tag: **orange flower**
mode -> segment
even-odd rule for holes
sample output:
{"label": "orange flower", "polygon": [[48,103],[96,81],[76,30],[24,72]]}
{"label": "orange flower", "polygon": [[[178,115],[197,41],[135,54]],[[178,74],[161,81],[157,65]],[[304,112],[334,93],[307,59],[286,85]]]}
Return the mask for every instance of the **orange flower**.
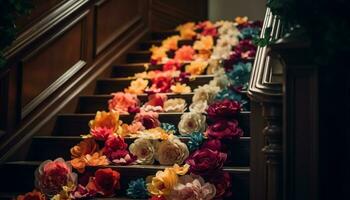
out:
{"label": "orange flower", "polygon": [[132,81],[129,87],[124,90],[126,92],[124,93],[136,94],[134,95],[142,94],[147,86],[148,86],[149,81],[147,80],[142,79],[144,78],[137,78],[136,80]]}
{"label": "orange flower", "polygon": [[185,70],[186,72],[191,74],[192,75],[198,75],[202,74],[205,70],[208,64],[208,62],[204,61],[192,61],[190,64],[185,67]]}
{"label": "orange flower", "polygon": [[196,36],[196,32],[194,31],[195,27],[195,23],[193,22],[189,22],[187,23],[179,26],[175,29],[178,30],[180,33],[180,35],[182,39],[193,39],[194,36]]}
{"label": "orange flower", "polygon": [[113,128],[113,131],[117,131],[119,127],[120,123],[119,122],[119,114],[116,112],[97,111],[96,115],[94,120],[90,120],[89,125],[91,129],[95,129],[99,127]]}
{"label": "orange flower", "polygon": [[173,58],[177,61],[189,61],[193,60],[193,57],[195,53],[195,51],[191,46],[187,45],[186,45],[184,46],[183,46],[175,52],[175,57]]}
{"label": "orange flower", "polygon": [[70,161],[71,164],[73,168],[75,168],[78,172],[82,173],[85,171],[85,167],[88,166],[105,166],[109,164],[109,162],[106,156],[102,155],[98,152],[96,152],[92,154],[93,155],[89,154],[85,155],[79,158],[76,158]]}
{"label": "orange flower", "polygon": [[212,53],[210,50],[199,50],[197,55],[196,55],[195,59],[208,60],[210,57]]}
{"label": "orange flower", "polygon": [[29,192],[23,195],[19,195],[16,199],[17,200],[44,200],[46,199],[44,194],[40,193],[42,192],[37,191],[33,190],[35,191]]}
{"label": "orange flower", "polygon": [[211,50],[213,47],[214,41],[212,36],[208,35],[209,36],[202,36],[199,41],[198,39],[194,44],[193,47],[195,50]]}
{"label": "orange flower", "polygon": [[235,22],[239,25],[244,24],[248,22],[248,17],[244,16],[246,17],[241,17],[239,16],[235,18]]}
{"label": "orange flower", "polygon": [[144,129],[144,128],[141,122],[136,122],[129,125],[127,124],[122,124],[122,130],[120,134],[118,134],[122,137],[128,137],[126,136],[134,137],[133,135],[137,134],[137,132]]}
{"label": "orange flower", "polygon": [[152,52],[151,59],[151,60],[157,62],[157,63],[161,62],[164,58],[167,58],[167,54],[166,54],[168,50],[167,48],[160,46],[162,47],[153,46],[150,48],[151,54]]}
{"label": "orange flower", "polygon": [[99,147],[98,145],[93,138],[88,138],[81,141],[81,142],[70,149],[72,159],[77,158],[83,156],[87,154],[91,154],[97,151],[98,151]]}
{"label": "orange flower", "polygon": [[189,93],[191,92],[191,88],[185,84],[182,84],[178,82],[178,83],[175,84],[177,85],[172,85],[171,87],[171,91],[174,93],[178,94]]}
{"label": "orange flower", "polygon": [[178,42],[180,38],[180,36],[176,35],[172,36],[167,38],[168,39],[163,40],[162,44],[162,48],[163,47],[169,50],[174,50],[178,49]]}

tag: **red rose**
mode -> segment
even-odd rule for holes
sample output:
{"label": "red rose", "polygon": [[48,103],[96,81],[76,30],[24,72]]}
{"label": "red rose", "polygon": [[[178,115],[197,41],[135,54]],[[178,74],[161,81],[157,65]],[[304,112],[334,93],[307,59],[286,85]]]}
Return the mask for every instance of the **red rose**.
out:
{"label": "red rose", "polygon": [[237,116],[241,109],[241,106],[239,102],[234,100],[224,99],[225,100],[217,101],[209,106],[207,110],[207,114],[209,119],[211,120],[226,119],[231,119]]}
{"label": "red rose", "polygon": [[208,181],[213,184],[214,184],[216,188],[216,192],[215,199],[223,199],[224,197],[228,197],[232,195],[231,188],[232,184],[231,183],[231,177],[229,173],[228,172],[220,171],[218,172],[217,172],[210,177]]}
{"label": "red rose", "polygon": [[152,197],[148,199],[150,200],[165,200],[167,199],[163,196],[152,196]]}
{"label": "red rose", "polygon": [[105,147],[110,149],[113,150],[122,150],[127,149],[128,146],[126,142],[125,144],[124,138],[123,138],[119,136],[118,136],[113,135],[109,136],[105,142]]}
{"label": "red rose", "polygon": [[216,172],[216,171],[221,170],[227,158],[227,154],[222,152],[216,151],[206,148],[202,148],[202,149],[197,150],[187,159],[186,163],[190,165],[190,172],[199,175],[209,175]]}
{"label": "red rose", "polygon": [[156,92],[154,93],[160,92],[164,93],[169,91],[173,81],[172,77],[164,76],[158,76],[152,79],[152,85],[150,89],[150,90]]}
{"label": "red rose", "polygon": [[230,139],[239,138],[244,135],[242,129],[239,128],[237,120],[230,120],[232,121],[224,120],[219,120],[208,126],[206,133],[210,138],[221,139]]}
{"label": "red rose", "polygon": [[95,177],[91,179],[91,180],[87,186],[88,191],[92,194],[97,193],[98,193],[106,197],[113,196],[115,192],[116,189],[119,189],[119,184],[120,176],[119,172],[115,171],[110,168],[106,168],[104,169],[98,169],[95,173]]}
{"label": "red rose", "polygon": [[218,139],[210,139],[212,140],[207,140],[202,146],[202,148],[206,148],[210,149],[214,151],[221,151],[223,147],[222,146],[221,141]]}

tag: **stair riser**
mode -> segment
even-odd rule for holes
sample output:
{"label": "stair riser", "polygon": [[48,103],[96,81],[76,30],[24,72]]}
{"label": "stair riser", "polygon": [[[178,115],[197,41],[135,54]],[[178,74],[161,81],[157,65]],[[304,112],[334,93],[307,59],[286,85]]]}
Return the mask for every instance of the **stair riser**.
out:
{"label": "stair riser", "polygon": [[[144,42],[140,44],[140,50],[149,50],[153,45],[156,46],[161,46],[161,41],[153,41],[151,42]],[[179,40],[178,42],[178,46],[179,48],[185,45],[190,45],[192,46],[194,42],[193,40]]]}
{"label": "stair riser", "polygon": [[[96,94],[110,94],[114,92],[124,91],[124,89],[129,87],[132,80],[120,80],[107,79],[103,80],[98,80],[97,83],[96,90]],[[200,86],[207,84],[209,81],[213,79],[213,76],[208,76],[204,77],[199,77],[194,80],[189,82],[188,84],[191,88],[193,90]],[[151,85],[151,81],[149,81],[149,85]]]}
{"label": "stair riser", "polygon": [[[4,181],[0,181],[0,192],[13,193],[24,193],[33,190],[34,186],[34,173],[38,165],[25,165],[11,164],[7,164],[1,168],[0,174]],[[249,193],[249,172],[230,172],[232,179],[232,188],[233,196],[226,199],[231,199],[244,200],[248,199]],[[157,169],[141,168],[125,168],[117,168],[121,175],[121,187],[117,196],[124,195],[122,191],[124,191],[127,189],[129,181],[134,180],[141,177],[145,178],[150,175],[154,175],[158,171]],[[87,169],[93,173],[94,169]]]}
{"label": "stair riser", "polygon": [[[27,160],[41,161],[50,159],[54,159],[58,157],[62,157],[66,160],[71,160],[70,148],[79,143],[82,140],[79,138],[68,138],[60,139],[54,138],[50,139],[46,138],[45,139],[37,138],[32,141],[29,154],[28,155]],[[226,165],[227,166],[245,167],[249,166],[249,149],[250,139],[241,139],[243,140],[230,142],[229,144],[226,144],[229,149],[228,158]],[[130,145],[135,139],[126,139],[126,142]],[[103,148],[103,142],[99,142],[99,146]],[[188,139],[182,139],[183,142],[187,143]],[[45,151],[42,150],[45,149]]]}
{"label": "stair riser", "polygon": [[151,35],[152,39],[157,40],[162,40],[167,38],[168,37],[175,35],[179,35],[179,32],[177,31],[164,31],[160,32],[153,32]]}
{"label": "stair riser", "polygon": [[[82,134],[86,134],[89,132],[89,128],[88,124],[90,120],[94,119],[94,114],[89,115],[85,114],[86,115],[82,115],[76,114],[78,115],[62,115],[57,117],[55,131],[55,135],[70,136],[78,136]],[[158,119],[162,122],[169,123],[173,124],[177,126],[180,120],[182,114],[160,114]],[[238,118],[240,125],[244,132],[244,136],[249,137],[249,113],[241,113]],[[121,115],[120,119],[125,123],[130,124],[133,119],[133,115]]]}

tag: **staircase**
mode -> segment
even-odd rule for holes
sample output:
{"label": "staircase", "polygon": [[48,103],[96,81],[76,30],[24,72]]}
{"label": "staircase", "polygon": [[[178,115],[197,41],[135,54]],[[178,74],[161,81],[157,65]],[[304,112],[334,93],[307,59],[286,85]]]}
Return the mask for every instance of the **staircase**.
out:
{"label": "staircase", "polygon": [[[33,190],[34,186],[34,172],[41,162],[50,159],[52,160],[58,157],[62,157],[66,160],[70,160],[70,148],[79,143],[82,139],[79,135],[89,133],[88,121],[94,118],[96,111],[101,110],[108,110],[108,101],[111,97],[112,92],[122,91],[129,86],[131,81],[135,79],[133,75],[140,72],[161,69],[162,65],[150,65],[147,69],[143,66],[149,63],[151,53],[147,50],[153,45],[160,45],[162,40],[177,33],[176,31],[153,32],[147,41],[143,41],[139,43],[139,50],[128,52],[126,59],[126,63],[119,64],[111,67],[113,69],[110,76],[96,81],[96,85],[94,94],[86,96],[79,96],[78,104],[75,113],[65,113],[57,116],[54,131],[44,136],[36,136],[32,138],[29,150],[26,154],[26,158],[22,160],[8,162],[1,166],[0,199],[11,199],[14,195],[26,193]],[[226,199],[246,200],[249,199],[249,147],[250,143],[249,126],[250,111],[242,111],[239,117],[240,125],[244,132],[244,136],[238,141],[234,141],[230,143],[230,154],[223,170],[229,172],[232,178],[232,196]],[[107,167],[115,169],[121,173],[121,188],[117,193],[117,197],[112,199],[127,199],[125,196],[125,191],[130,180],[155,174],[159,170],[163,169],[167,166],[153,165],[129,165],[123,166],[111,165]],[[159,121],[166,122],[176,125],[178,124],[182,113],[159,113]],[[195,79],[188,84],[192,90],[201,85],[208,83],[213,77],[213,75],[198,75]],[[194,92],[186,94],[175,94],[169,93],[167,98],[179,97],[185,99],[189,106]],[[130,123],[133,119],[133,115],[121,115],[121,120],[126,123]],[[193,44],[193,40],[180,40],[178,46]],[[141,102],[147,101],[147,94],[137,95]],[[127,138],[126,141],[130,145],[134,139]],[[188,138],[179,136],[182,141],[188,140]]]}

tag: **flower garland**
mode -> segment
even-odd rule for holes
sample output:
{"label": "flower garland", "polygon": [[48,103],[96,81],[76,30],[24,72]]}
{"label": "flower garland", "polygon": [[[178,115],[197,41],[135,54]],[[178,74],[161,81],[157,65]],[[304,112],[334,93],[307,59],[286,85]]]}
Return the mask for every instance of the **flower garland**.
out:
{"label": "flower garland", "polygon": [[[246,102],[243,98],[242,90],[246,89],[251,69],[251,62],[255,54],[255,46],[251,43],[252,35],[258,33],[259,27],[251,25],[256,23],[248,23],[247,18],[237,18],[235,22],[222,21],[214,23],[207,21],[196,24],[188,23],[177,27],[180,35],[170,37],[163,41],[160,47],[152,47],[151,63],[163,63],[163,71],[158,70],[135,74],[136,79],[122,92],[113,93],[108,103],[109,112],[103,111],[98,111],[94,119],[89,122],[90,131],[88,135],[83,135],[84,140],[71,148],[71,161],[65,161],[61,158],[45,161],[40,165],[35,174],[37,191],[18,196],[18,200],[33,196],[40,200],[50,198],[55,200],[68,199],[77,199],[93,197],[112,197],[120,188],[121,174],[112,168],[99,168],[92,174],[85,168],[111,165],[150,164],[158,163],[169,167],[146,179],[141,178],[130,181],[125,194],[131,198],[170,199],[220,199],[230,196],[231,181],[230,174],[224,171],[223,167],[227,159],[227,149],[222,141],[239,139],[243,134],[237,119],[241,111],[245,109]],[[193,75],[200,75],[206,72],[214,76],[213,80],[208,84],[197,87],[193,91],[192,102],[187,109],[186,101],[181,98],[170,98],[164,93],[169,92],[177,94],[189,93],[193,90],[187,85]],[[172,124],[159,122],[159,112],[184,112],[177,127]],[[120,115],[133,114],[134,118],[130,125],[120,120]],[[178,46],[179,39],[188,39],[195,40],[193,46]],[[137,95],[148,93],[148,100],[142,105]],[[168,51],[174,51],[174,58],[169,58]],[[125,141],[129,138],[135,138],[130,145]],[[72,168],[81,174],[78,178]]]}

